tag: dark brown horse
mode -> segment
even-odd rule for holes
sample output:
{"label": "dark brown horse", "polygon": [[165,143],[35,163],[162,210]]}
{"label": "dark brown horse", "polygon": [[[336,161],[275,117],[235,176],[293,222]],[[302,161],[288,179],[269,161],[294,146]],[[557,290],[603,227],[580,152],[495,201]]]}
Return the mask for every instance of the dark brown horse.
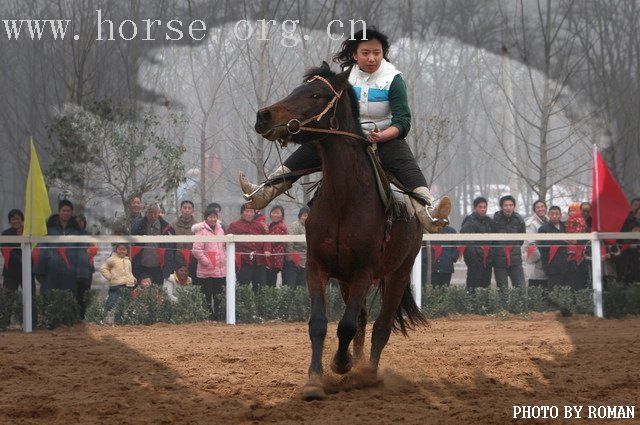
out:
{"label": "dark brown horse", "polygon": [[367,316],[364,300],[371,289],[380,287],[382,295],[381,313],[373,325],[371,352],[368,371],[375,376],[382,351],[388,340],[392,329],[396,328],[406,335],[406,329],[425,321],[414,301],[409,285],[411,270],[420,247],[422,235],[421,226],[414,217],[409,221],[397,221],[392,224],[389,238],[385,238],[386,224],[389,217],[377,192],[373,169],[366,152],[367,144],[359,123],[359,112],[352,88],[348,81],[348,71],[336,75],[325,62],[322,67],[309,70],[305,75],[305,82],[284,99],[258,112],[255,130],[271,141],[290,141],[301,144],[314,143],[321,159],[323,179],[306,222],[307,260],[307,281],[311,302],[309,329],[312,351],[309,379],[303,390],[304,398],[310,400],[324,398],[322,357],[323,345],[327,330],[326,305],[326,285],[330,277],[339,282],[346,308],[337,330],[339,345],[331,366],[334,372],[344,374],[352,368],[353,360],[348,348],[353,339],[355,360],[362,360]]}

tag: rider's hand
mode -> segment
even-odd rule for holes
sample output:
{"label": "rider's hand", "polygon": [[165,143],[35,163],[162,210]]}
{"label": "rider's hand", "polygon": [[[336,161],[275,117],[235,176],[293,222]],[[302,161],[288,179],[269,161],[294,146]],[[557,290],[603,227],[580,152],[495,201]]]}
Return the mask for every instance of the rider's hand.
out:
{"label": "rider's hand", "polygon": [[379,130],[375,129],[369,132],[368,141],[371,143],[379,143],[384,141],[383,132]]}

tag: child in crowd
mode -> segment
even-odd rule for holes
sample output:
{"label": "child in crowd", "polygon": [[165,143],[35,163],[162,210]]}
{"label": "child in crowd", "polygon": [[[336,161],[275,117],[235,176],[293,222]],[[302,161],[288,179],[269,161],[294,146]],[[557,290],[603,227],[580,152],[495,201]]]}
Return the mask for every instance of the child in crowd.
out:
{"label": "child in crowd", "polygon": [[132,266],[131,261],[128,255],[129,248],[125,243],[120,243],[115,246],[115,250],[100,268],[100,272],[109,283],[109,292],[106,306],[107,310],[111,310],[117,302],[120,296],[121,291],[127,287],[131,288],[135,286],[136,280],[132,272]]}
{"label": "child in crowd", "polygon": [[189,270],[187,265],[181,265],[176,269],[174,273],[170,275],[168,279],[164,281],[163,287],[169,299],[173,302],[177,302],[177,288],[187,286],[192,284],[192,280],[189,276]]}

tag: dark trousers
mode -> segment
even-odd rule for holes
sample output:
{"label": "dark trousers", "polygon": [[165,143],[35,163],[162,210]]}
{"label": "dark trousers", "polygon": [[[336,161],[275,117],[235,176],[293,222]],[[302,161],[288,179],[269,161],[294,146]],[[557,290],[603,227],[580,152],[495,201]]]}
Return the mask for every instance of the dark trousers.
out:
{"label": "dark trousers", "polygon": [[572,279],[569,273],[563,272],[565,273],[547,274],[548,280],[548,285],[549,289],[559,286],[570,286]]}
{"label": "dark trousers", "polygon": [[266,285],[268,286],[275,287],[277,282],[277,277],[278,273],[282,271],[281,269],[267,269],[266,272]]}
{"label": "dark trousers", "polygon": [[591,261],[583,260],[578,264],[574,261],[568,262],[569,273],[570,279],[566,284],[570,284],[574,290],[585,289],[591,286]]}
{"label": "dark trousers", "polygon": [[[419,167],[407,143],[404,139],[394,139],[386,142],[377,144],[377,148],[378,156],[383,167],[400,181],[407,189],[412,190],[421,186],[427,186],[426,180]],[[284,165],[292,171],[320,167],[321,161],[314,144],[302,144],[290,157],[285,160]]]}
{"label": "dark trousers", "polygon": [[241,284],[247,284],[251,283],[254,292],[258,291],[260,287],[264,286],[266,281],[266,267],[263,265],[259,265],[254,262],[243,262],[241,267],[237,275],[237,281]]}
{"label": "dark trousers", "polygon": [[285,263],[282,276],[283,280],[283,285],[292,286],[306,286],[306,268],[297,266],[291,261],[285,260]]}
{"label": "dark trousers", "polygon": [[481,264],[468,264],[467,267],[468,267],[467,274],[466,285],[468,289],[472,289],[481,287],[486,288],[490,287],[491,280],[491,276],[492,266],[489,265],[485,267]]}
{"label": "dark trousers", "polygon": [[[4,288],[10,291],[17,291],[19,287],[22,287],[22,278],[16,278],[4,276],[3,279],[3,288]],[[35,296],[36,290],[35,280],[32,275],[31,283],[32,285],[32,296]]]}
{"label": "dark trousers", "polygon": [[88,300],[86,299],[87,295],[91,288],[92,281],[92,277],[87,278],[77,279],[78,290],[76,299],[80,307],[80,317],[84,320]]}
{"label": "dark trousers", "polygon": [[531,287],[541,287],[544,289],[548,289],[549,285],[548,280],[544,279],[529,279],[528,282],[528,286]]}
{"label": "dark trousers", "polygon": [[434,286],[449,286],[451,281],[452,275],[452,273],[444,273],[432,272],[431,279],[431,284]]}
{"label": "dark trousers", "polygon": [[164,281],[164,276],[162,268],[158,267],[146,267],[141,265],[137,267],[136,266],[133,272],[138,284],[140,284],[142,277],[145,276],[150,277],[153,284],[159,285],[163,285]]}
{"label": "dark trousers", "polygon": [[198,278],[196,281],[205,297],[205,305],[209,313],[212,320],[224,320],[225,315],[221,310],[221,302],[220,295],[224,292],[225,288],[226,278],[222,277],[220,278]]}
{"label": "dark trousers", "polygon": [[518,287],[523,288],[525,285],[525,278],[523,269],[522,264],[516,264],[509,267],[494,267],[494,273],[497,286],[504,289],[508,288],[508,279],[510,278],[513,287]]}

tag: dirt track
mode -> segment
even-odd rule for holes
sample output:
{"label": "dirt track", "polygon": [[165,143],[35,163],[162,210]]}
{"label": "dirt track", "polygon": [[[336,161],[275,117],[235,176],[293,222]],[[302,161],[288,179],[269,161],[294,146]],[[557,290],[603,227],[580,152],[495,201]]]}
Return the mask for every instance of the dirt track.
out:
{"label": "dirt track", "polygon": [[[220,324],[166,325],[123,327],[78,326],[49,332],[41,331],[26,335],[16,331],[0,333],[0,423],[205,423],[209,424],[274,422],[285,423],[465,423],[511,423],[513,404],[558,405],[636,405],[636,420],[600,421],[520,420],[516,423],[640,423],[640,318],[607,321],[584,317],[563,319],[551,313],[526,319],[514,317],[503,318],[467,317],[433,320],[430,327],[412,332],[408,339],[393,335],[383,355],[381,366],[382,385],[363,389],[350,389],[347,383],[324,401],[307,403],[300,399],[299,387],[304,383],[310,351],[305,324],[281,324],[228,326]],[[324,360],[331,358],[336,347],[335,324],[330,325]]]}

